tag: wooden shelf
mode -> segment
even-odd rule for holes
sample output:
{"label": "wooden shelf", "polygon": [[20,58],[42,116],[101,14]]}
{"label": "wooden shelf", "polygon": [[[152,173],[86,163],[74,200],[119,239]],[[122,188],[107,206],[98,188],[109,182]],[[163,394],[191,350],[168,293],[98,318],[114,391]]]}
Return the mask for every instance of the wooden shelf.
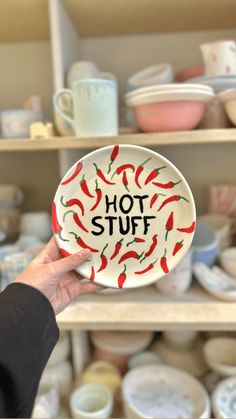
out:
{"label": "wooden shelf", "polygon": [[190,291],[177,300],[174,300],[159,294],[154,286],[132,290],[126,293],[109,295],[93,295],[80,297],[80,299],[69,307],[57,317],[58,323],[60,328],[73,330],[77,329],[84,330],[159,330],[181,329],[206,330],[236,330],[236,303],[231,303],[218,301],[214,299],[198,286],[194,285]]}
{"label": "wooden shelf", "polygon": [[121,135],[113,137],[95,137],[87,138],[65,137],[58,137],[47,139],[36,140],[26,139],[4,139],[0,140],[0,152],[23,151],[44,151],[70,149],[95,149],[116,143],[121,144],[130,144],[150,147],[191,145],[204,144],[213,144],[236,143],[236,128],[231,129],[201,130],[167,133],[162,133],[148,134],[142,133],[126,135]]}

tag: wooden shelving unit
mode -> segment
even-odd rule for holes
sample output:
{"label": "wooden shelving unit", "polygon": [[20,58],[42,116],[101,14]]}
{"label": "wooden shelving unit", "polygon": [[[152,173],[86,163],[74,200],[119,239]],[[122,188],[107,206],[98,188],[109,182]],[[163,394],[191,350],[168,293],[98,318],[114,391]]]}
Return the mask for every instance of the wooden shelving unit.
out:
{"label": "wooden shelving unit", "polygon": [[4,139],[0,140],[0,152],[22,151],[40,151],[78,149],[83,150],[94,149],[110,145],[115,143],[122,144],[129,144],[149,147],[172,146],[194,145],[203,144],[213,144],[236,143],[236,128],[231,129],[200,130],[169,133],[157,133],[153,134],[141,133],[126,135],[122,135],[111,137],[78,138],[74,137],[56,137],[48,139],[40,139],[36,140],[28,139]]}

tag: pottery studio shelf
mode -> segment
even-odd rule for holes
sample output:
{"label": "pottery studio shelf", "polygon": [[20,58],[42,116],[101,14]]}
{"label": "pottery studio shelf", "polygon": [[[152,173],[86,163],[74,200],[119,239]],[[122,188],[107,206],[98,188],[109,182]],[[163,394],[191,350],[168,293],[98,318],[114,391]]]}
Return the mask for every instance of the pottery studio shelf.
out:
{"label": "pottery studio shelf", "polygon": [[150,147],[187,145],[210,144],[236,143],[236,128],[231,129],[200,130],[169,133],[160,133],[150,134],[142,133],[126,135],[122,135],[111,137],[78,138],[74,137],[56,137],[48,139],[40,139],[36,140],[28,139],[0,139],[0,152],[23,151],[47,151],[54,150],[77,149],[95,149],[116,143],[121,144],[130,144]]}
{"label": "pottery studio shelf", "polygon": [[[127,34],[169,32],[235,28],[236,0],[206,0],[199,2],[199,0],[118,0],[61,0],[64,4],[66,9],[79,33],[82,37],[110,36]],[[49,30],[48,11],[50,0],[0,0],[0,42],[29,42],[49,39]]]}
{"label": "pottery studio shelf", "polygon": [[199,286],[195,284],[188,293],[182,296],[177,300],[159,294],[154,286],[130,290],[126,293],[106,295],[99,294],[80,297],[79,301],[74,303],[57,317],[58,324],[61,329],[76,330],[155,330],[159,331],[173,329],[178,330],[184,329],[199,330],[235,330],[236,326],[236,304],[216,300],[208,294]]}

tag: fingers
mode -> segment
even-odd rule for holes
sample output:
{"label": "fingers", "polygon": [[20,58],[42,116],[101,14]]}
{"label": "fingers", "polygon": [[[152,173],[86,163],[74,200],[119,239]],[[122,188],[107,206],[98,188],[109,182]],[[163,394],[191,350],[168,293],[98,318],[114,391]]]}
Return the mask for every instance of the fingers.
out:
{"label": "fingers", "polygon": [[54,275],[62,276],[66,273],[75,269],[88,259],[90,255],[90,251],[86,249],[84,249],[79,252],[67,257],[51,263],[50,266],[52,270]]}
{"label": "fingers", "polygon": [[104,289],[105,288],[101,286],[91,282],[87,283],[85,283],[81,284],[80,295],[94,293],[98,292]]}

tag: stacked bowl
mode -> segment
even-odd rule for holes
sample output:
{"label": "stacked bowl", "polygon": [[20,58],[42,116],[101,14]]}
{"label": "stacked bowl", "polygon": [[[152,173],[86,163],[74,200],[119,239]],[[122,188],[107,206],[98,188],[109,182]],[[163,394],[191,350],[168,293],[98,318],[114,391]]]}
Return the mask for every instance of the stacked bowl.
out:
{"label": "stacked bowl", "polygon": [[149,86],[136,89],[130,92],[125,95],[126,105],[132,109],[138,126],[141,131],[148,132],[164,132],[190,130],[198,126],[202,119],[206,108],[206,104],[214,98],[213,88],[199,84],[190,84],[173,83],[167,84]]}

